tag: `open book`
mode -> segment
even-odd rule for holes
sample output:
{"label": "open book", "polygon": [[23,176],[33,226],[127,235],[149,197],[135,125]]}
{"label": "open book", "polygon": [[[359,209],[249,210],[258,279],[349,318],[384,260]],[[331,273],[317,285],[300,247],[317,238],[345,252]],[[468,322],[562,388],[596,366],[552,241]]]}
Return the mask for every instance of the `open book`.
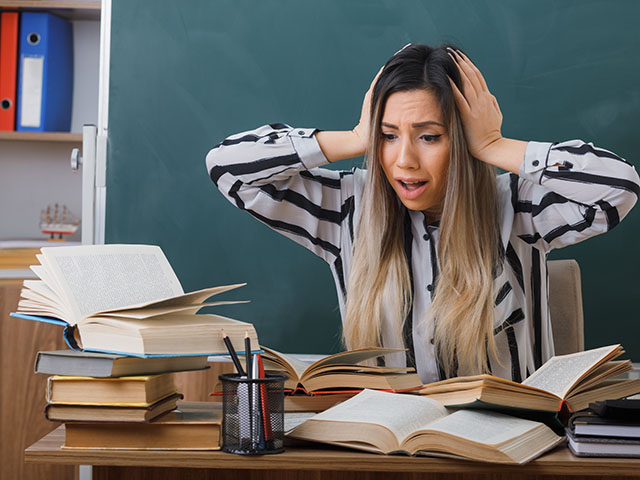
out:
{"label": "open book", "polygon": [[326,443],[379,453],[399,453],[453,456],[490,462],[509,463],[524,463],[538,456],[563,441],[563,437],[557,435],[548,427],[541,423],[508,416],[497,412],[478,410],[461,410],[451,413],[438,402],[422,396],[365,390],[357,395],[307,420],[293,429],[288,435],[295,438]]}
{"label": "open book", "polygon": [[285,382],[285,389],[302,393],[319,393],[323,390],[352,389],[361,389],[365,388],[394,391],[415,390],[423,384],[413,368],[399,367],[383,367],[363,364],[363,362],[385,355],[405,351],[402,349],[366,348],[334,354],[323,358],[315,362],[306,362],[262,346],[263,352],[262,357],[265,369],[272,370],[284,371],[289,378]]}
{"label": "open book", "polygon": [[619,344],[581,352],[553,357],[521,384],[490,375],[481,375],[454,378],[426,385],[419,392],[450,407],[504,407],[557,412],[561,410],[564,402],[573,412],[588,407],[590,402],[623,397],[640,392],[640,379],[612,379],[617,376],[632,369],[630,361],[612,361],[625,352]]}
{"label": "open book", "polygon": [[204,303],[207,298],[245,284],[214,287],[188,293],[184,292],[176,275],[159,247],[144,245],[92,245],[65,247],[43,247],[38,258],[40,265],[30,267],[40,280],[25,280],[15,317],[41,321],[65,326],[64,338],[71,348],[134,355],[205,355],[227,353],[220,333],[223,328],[237,348],[243,352],[244,332],[248,333],[257,346],[257,334],[251,324],[211,314],[195,315],[201,307],[237,303],[228,301]]}

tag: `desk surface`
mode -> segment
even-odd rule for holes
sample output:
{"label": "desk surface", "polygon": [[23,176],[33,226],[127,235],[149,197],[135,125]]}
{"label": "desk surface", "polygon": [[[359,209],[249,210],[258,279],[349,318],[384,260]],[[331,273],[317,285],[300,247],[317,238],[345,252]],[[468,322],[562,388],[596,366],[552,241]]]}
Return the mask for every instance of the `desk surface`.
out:
{"label": "desk surface", "polygon": [[74,450],[61,450],[64,439],[64,427],[62,425],[25,450],[24,459],[26,463],[40,463],[151,467],[184,467],[214,469],[271,470],[318,470],[376,472],[489,473],[524,473],[536,475],[615,476],[637,475],[640,470],[640,459],[600,458],[576,458],[564,447],[559,447],[525,466],[491,464],[460,460],[424,457],[386,456],[333,448],[289,448],[282,454],[250,457],[215,451],[115,451],[82,449]]}

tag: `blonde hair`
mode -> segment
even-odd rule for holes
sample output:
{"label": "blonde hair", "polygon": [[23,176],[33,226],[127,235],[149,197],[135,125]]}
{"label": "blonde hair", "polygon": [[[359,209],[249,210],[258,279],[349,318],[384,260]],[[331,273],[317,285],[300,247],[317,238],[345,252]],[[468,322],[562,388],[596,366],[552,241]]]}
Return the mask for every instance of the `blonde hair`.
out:
{"label": "blonde hair", "polygon": [[424,89],[434,92],[440,103],[450,142],[450,159],[445,197],[441,207],[438,250],[441,272],[436,282],[432,304],[423,321],[433,322],[435,349],[438,361],[447,376],[455,375],[459,367],[472,374],[489,371],[488,357],[497,358],[493,334],[494,296],[494,278],[501,254],[499,233],[497,191],[494,168],[471,157],[465,141],[462,125],[455,107],[448,77],[460,85],[458,72],[443,46],[435,49],[422,45],[411,45],[392,57],[387,63],[374,89],[371,110],[371,140],[366,161],[367,173],[355,238],[352,266],[348,281],[343,340],[348,349],[382,344],[382,331],[385,318],[397,338],[401,338],[404,323],[412,304],[411,280],[404,248],[404,224],[406,211],[385,176],[380,163],[380,126],[387,97],[396,91]]}

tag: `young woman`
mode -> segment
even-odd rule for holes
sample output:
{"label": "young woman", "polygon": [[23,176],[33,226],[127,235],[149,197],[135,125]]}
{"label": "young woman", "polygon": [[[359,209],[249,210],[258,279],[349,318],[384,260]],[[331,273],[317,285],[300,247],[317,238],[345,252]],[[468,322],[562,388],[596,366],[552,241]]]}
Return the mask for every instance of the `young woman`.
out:
{"label": "young woman", "polygon": [[[408,348],[406,353],[386,357],[387,365],[414,366],[425,384],[451,376],[487,372],[520,382],[554,354],[548,307],[546,255],[551,249],[573,244],[614,227],[632,208],[640,191],[640,181],[633,167],[615,154],[578,140],[556,143],[525,142],[501,137],[501,110],[479,71],[462,52],[443,46],[435,48],[414,43],[397,52],[378,73],[364,99],[360,121],[352,131],[336,132],[274,124],[231,136],[212,149],[206,157],[211,179],[232,203],[322,257],[330,266],[336,282],[343,323],[343,339],[348,349],[374,345]],[[316,168],[325,164],[366,154],[366,170],[336,171]],[[496,177],[495,166],[510,172]]]}

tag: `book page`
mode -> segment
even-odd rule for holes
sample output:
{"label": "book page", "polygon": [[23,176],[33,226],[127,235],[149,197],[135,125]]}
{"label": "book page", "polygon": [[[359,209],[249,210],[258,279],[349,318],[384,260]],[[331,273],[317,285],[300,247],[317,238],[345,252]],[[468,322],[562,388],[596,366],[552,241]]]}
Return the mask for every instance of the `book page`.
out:
{"label": "book page", "polygon": [[[101,312],[90,317],[97,318],[103,316],[113,317],[132,318],[142,319],[165,315],[172,313],[194,314],[203,308],[208,307],[246,303],[250,303],[247,301],[222,301],[218,302],[210,302],[193,305],[181,305],[161,307],[154,307],[156,306],[135,308],[122,310],[112,310]],[[157,303],[152,304],[156,305]]]}
{"label": "book page", "polygon": [[487,410],[471,410],[461,409],[446,417],[434,422],[426,428],[431,431],[440,431],[479,443],[491,445],[495,445],[523,435],[540,423]]}
{"label": "book page", "polygon": [[436,401],[417,395],[397,394],[373,390],[364,390],[355,396],[313,417],[314,420],[323,420],[345,422],[356,422],[376,424],[387,428],[395,435],[399,443],[414,431],[419,429],[426,428],[431,423],[448,415],[446,408]]}
{"label": "book page", "polygon": [[381,348],[370,347],[360,349],[337,353],[326,357],[315,362],[308,368],[306,374],[311,375],[315,369],[331,365],[357,364],[377,357],[395,353],[404,352],[406,349],[388,348]]}
{"label": "book page", "polygon": [[74,319],[64,319],[74,324],[83,318],[99,311],[124,307],[176,296],[184,293],[178,279],[160,248],[156,246],[140,245],[93,245],[72,247],[46,247],[42,249],[47,270],[61,286],[68,306],[74,315]]}
{"label": "book page", "polygon": [[[262,346],[260,347],[266,352],[261,356],[265,365],[265,369],[273,369],[274,366],[277,369],[284,369],[291,374],[296,374],[296,380],[299,380],[305,371],[313,362],[308,362],[298,359],[291,355],[287,355],[269,348]],[[273,357],[275,360],[270,360],[269,356]]]}
{"label": "book page", "polygon": [[41,264],[39,265],[33,265],[29,267],[48,287],[50,289],[56,294],[57,298],[61,300],[61,299],[65,298],[62,289],[56,279],[50,274],[46,270],[43,265],[44,261],[45,262],[43,254],[39,254],[35,256]]}
{"label": "book page", "polygon": [[607,358],[613,353],[621,348],[620,345],[613,345],[581,352],[559,356],[554,356],[524,381],[522,383],[526,385],[542,389],[556,395],[561,398],[564,398],[571,388],[595,366]]}

